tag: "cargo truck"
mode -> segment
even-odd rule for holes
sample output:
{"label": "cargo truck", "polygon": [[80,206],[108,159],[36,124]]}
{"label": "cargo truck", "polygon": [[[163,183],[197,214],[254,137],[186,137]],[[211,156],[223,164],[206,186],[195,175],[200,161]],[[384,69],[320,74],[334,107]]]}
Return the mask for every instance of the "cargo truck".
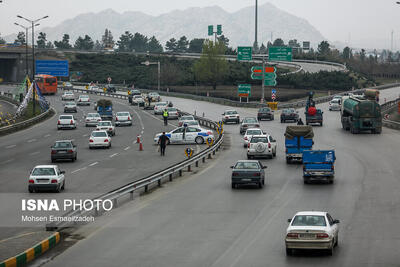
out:
{"label": "cargo truck", "polygon": [[321,126],[323,125],[323,112],[321,109],[317,109],[316,106],[314,99],[313,101],[314,92],[310,91],[312,92],[309,92],[308,99],[306,103],[305,111],[306,125],[317,123]]}
{"label": "cargo truck", "polygon": [[303,153],[303,175],[304,183],[307,184],[312,180],[326,180],[330,183],[333,183],[334,179],[334,164],[336,159],[334,150],[304,150]]}
{"label": "cargo truck", "polygon": [[361,98],[349,97],[343,101],[341,112],[341,120],[343,129],[348,130],[353,134],[359,133],[363,131],[370,131],[375,134],[380,134],[382,130],[382,121],[381,108],[379,104],[374,100],[370,100],[365,98]]}
{"label": "cargo truck", "polygon": [[101,116],[102,120],[108,120],[112,121],[113,119],[113,112],[112,103],[110,100],[106,99],[101,99],[97,101],[97,105],[96,106],[98,114]]}
{"label": "cargo truck", "polygon": [[287,126],[285,134],[286,161],[289,165],[291,162],[296,161],[302,162],[303,156],[303,150],[311,150],[314,143],[313,140],[314,135],[313,130],[311,126],[301,125],[295,126]]}

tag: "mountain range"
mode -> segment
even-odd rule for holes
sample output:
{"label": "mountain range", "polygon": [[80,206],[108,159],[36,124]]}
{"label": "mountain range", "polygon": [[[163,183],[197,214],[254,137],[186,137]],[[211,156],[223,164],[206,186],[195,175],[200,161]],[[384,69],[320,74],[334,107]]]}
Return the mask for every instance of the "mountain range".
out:
{"label": "mountain range", "polygon": [[[133,33],[138,32],[150,37],[154,35],[163,45],[172,37],[177,39],[184,35],[189,39],[198,38],[206,38],[208,25],[222,24],[223,33],[230,41],[230,46],[235,47],[239,45],[251,46],[254,41],[254,6],[244,8],[231,14],[218,6],[211,6],[203,8],[190,8],[183,10],[176,10],[157,16],[153,16],[140,12],[127,11],[121,14],[111,9],[107,9],[98,13],[86,13],[64,21],[57,26],[43,28],[38,30],[46,33],[48,41],[60,40],[65,33],[70,34],[71,44],[80,36],[88,35],[94,40],[100,40],[106,28],[111,31],[116,42],[120,35],[126,31]],[[258,42],[265,44],[272,39],[281,38],[286,42],[292,39],[296,39],[300,42],[305,41],[311,41],[311,46],[316,47],[318,43],[325,39],[320,32],[304,19],[295,16],[276,7],[270,3],[259,6],[258,13],[259,20],[258,25]],[[5,36],[6,41],[13,42],[16,34]]]}

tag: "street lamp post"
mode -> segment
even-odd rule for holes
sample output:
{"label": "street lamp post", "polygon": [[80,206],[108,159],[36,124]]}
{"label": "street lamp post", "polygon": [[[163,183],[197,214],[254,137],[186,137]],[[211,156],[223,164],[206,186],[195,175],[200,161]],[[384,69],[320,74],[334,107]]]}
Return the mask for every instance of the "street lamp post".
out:
{"label": "street lamp post", "polygon": [[141,62],[142,65],[147,65],[145,66],[154,65],[158,65],[158,91],[160,91],[160,77],[161,79],[160,74],[161,74],[160,69],[160,61],[155,62],[145,61],[146,62]]}
{"label": "street lamp post", "polygon": [[[26,34],[25,38],[26,54],[26,75],[28,78],[29,74],[28,59],[28,30],[32,28],[32,26],[28,27],[26,27],[20,24],[16,23],[14,23],[14,24],[23,28],[24,30],[25,28]],[[41,24],[37,23],[39,24],[35,24],[34,26],[38,26]]]}
{"label": "street lamp post", "polygon": [[[31,23],[32,33],[32,61],[33,65],[32,72],[33,70],[32,77],[32,82],[34,81],[35,73],[35,51],[34,46],[35,48],[34,39],[34,26],[36,26],[37,22],[38,22],[43,19],[47,18],[50,16],[45,16],[41,18],[35,20],[31,20],[26,18],[19,15],[17,15],[17,17],[25,20],[30,23]],[[33,88],[33,113],[35,116],[36,106],[36,95],[35,88]]]}

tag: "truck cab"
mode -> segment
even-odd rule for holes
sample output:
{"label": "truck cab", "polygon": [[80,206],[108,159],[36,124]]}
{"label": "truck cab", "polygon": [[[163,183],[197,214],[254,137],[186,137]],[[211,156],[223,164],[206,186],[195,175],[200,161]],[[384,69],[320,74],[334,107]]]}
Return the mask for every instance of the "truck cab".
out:
{"label": "truck cab", "polygon": [[312,180],[319,180],[326,179],[329,183],[333,183],[334,175],[334,165],[336,158],[334,150],[303,150],[303,173],[304,183],[308,183]]}

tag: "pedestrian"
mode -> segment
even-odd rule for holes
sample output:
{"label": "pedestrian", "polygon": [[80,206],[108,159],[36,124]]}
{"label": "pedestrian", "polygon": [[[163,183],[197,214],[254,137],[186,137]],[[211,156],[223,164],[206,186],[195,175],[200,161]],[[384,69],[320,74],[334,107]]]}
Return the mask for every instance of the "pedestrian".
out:
{"label": "pedestrian", "polygon": [[169,117],[168,110],[166,109],[164,109],[163,114],[164,124],[165,126],[168,125],[168,115]]}
{"label": "pedestrian", "polygon": [[301,118],[299,118],[297,124],[298,125],[304,125],[304,124]]}
{"label": "pedestrian", "polygon": [[167,143],[169,139],[166,135],[164,131],[161,136],[159,138],[158,143],[160,147],[160,150],[161,156],[165,156],[165,151]]}

